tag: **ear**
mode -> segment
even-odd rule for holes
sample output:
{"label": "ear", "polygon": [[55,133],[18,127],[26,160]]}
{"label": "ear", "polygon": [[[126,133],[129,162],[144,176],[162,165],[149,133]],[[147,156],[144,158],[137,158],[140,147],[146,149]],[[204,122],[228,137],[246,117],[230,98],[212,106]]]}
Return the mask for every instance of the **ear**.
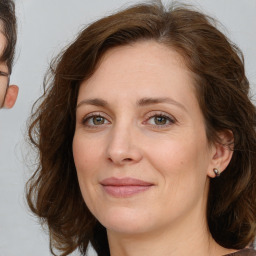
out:
{"label": "ear", "polygon": [[13,107],[16,101],[19,89],[18,86],[14,85],[10,85],[7,90],[4,102],[4,108],[8,108],[8,109]]}
{"label": "ear", "polygon": [[214,142],[212,146],[212,155],[210,167],[207,173],[209,177],[213,178],[217,177],[213,170],[215,167],[219,172],[220,174],[224,171],[230,162],[233,154],[234,137],[232,131],[228,130],[224,130],[226,131],[219,132],[218,135],[219,139],[218,142]]}

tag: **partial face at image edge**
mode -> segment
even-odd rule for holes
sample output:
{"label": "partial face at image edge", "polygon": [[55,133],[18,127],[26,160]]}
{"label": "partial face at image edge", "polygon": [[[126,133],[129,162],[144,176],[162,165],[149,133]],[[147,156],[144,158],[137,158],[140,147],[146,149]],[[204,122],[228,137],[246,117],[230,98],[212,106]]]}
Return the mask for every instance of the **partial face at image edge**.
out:
{"label": "partial face at image edge", "polygon": [[[0,62],[0,107],[2,107],[3,106],[5,97],[7,90],[9,79],[9,73],[8,68],[6,62]],[[2,31],[0,29],[0,56],[2,56],[6,46],[6,39]],[[0,59],[1,61],[1,57]]]}
{"label": "partial face at image edge", "polygon": [[[12,108],[14,105],[16,101],[18,93],[18,87],[15,85],[9,85],[9,82],[10,76],[6,61],[2,62],[4,61],[0,62],[0,108],[4,107],[5,108]],[[6,39],[1,29],[0,32],[0,56],[2,56],[6,47]]]}

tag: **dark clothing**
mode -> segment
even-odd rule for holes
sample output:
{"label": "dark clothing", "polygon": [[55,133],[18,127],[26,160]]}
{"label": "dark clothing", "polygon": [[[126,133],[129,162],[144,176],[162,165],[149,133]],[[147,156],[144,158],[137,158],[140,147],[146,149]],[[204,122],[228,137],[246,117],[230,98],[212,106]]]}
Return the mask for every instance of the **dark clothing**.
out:
{"label": "dark clothing", "polygon": [[225,255],[223,256],[256,256],[256,252],[255,250],[246,248],[246,249],[241,250],[237,252]]}

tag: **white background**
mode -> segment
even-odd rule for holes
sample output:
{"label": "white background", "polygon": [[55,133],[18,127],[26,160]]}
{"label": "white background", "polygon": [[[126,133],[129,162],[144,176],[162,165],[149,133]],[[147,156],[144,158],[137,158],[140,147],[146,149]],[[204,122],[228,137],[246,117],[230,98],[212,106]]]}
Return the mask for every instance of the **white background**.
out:
{"label": "white background", "polygon": [[[11,83],[18,84],[20,88],[19,97],[13,110],[0,110],[0,256],[49,256],[48,237],[42,230],[36,219],[30,214],[25,204],[24,193],[24,184],[30,173],[27,165],[33,163],[33,157],[27,154],[28,150],[24,137],[26,130],[26,121],[29,115],[32,104],[41,93],[43,77],[48,67],[51,58],[59,52],[61,48],[73,39],[76,34],[84,25],[112,12],[112,11],[139,1],[114,0],[16,0],[18,23],[18,41],[15,65],[11,79]],[[207,13],[217,18],[226,28],[225,33],[244,51],[247,75],[252,85],[252,92],[256,93],[256,0],[204,0],[190,1],[186,1],[194,4]]]}

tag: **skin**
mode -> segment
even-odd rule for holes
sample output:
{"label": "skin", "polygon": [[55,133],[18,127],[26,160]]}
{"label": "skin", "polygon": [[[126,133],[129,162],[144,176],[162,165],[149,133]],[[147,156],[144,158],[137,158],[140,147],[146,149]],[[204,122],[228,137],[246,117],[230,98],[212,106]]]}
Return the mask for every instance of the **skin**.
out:
{"label": "skin", "polygon": [[[4,76],[0,76],[0,107],[8,108],[12,108],[14,105],[16,101],[19,89],[17,85],[9,85],[8,89],[7,87],[8,81],[8,77]],[[1,57],[3,53],[6,45],[6,39],[2,31],[2,28],[0,24],[0,55]],[[0,62],[0,71],[4,72],[8,74],[9,74],[8,68],[6,62]]]}
{"label": "skin", "polygon": [[[231,159],[232,153],[224,147],[216,143],[209,143],[206,137],[204,121],[195,93],[192,75],[184,64],[182,59],[178,53],[154,41],[147,41],[111,49],[104,56],[99,66],[91,78],[81,84],[77,101],[76,126],[73,143],[73,152],[80,188],[86,204],[95,217],[106,227],[112,256],[123,255],[147,255],[151,256],[162,255],[170,256],[183,255],[222,255],[232,252],[218,245],[212,238],[207,228],[206,215],[206,207],[209,184],[209,178],[214,177],[213,168],[218,168],[220,172],[225,169]],[[110,177],[122,178],[127,177],[139,179],[154,184],[147,190],[131,196],[118,198],[111,196],[102,188],[101,181]],[[151,99],[165,99],[162,103]],[[225,142],[225,133],[220,134]],[[106,104],[101,104],[103,99]]]}

